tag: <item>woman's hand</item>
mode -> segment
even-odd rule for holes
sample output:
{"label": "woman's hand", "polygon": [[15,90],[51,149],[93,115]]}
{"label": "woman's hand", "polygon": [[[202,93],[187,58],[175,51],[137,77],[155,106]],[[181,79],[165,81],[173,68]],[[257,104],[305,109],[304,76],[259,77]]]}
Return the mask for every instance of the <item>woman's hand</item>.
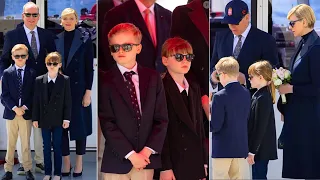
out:
{"label": "woman's hand", "polygon": [[86,92],[84,96],[83,97],[82,103],[83,107],[88,107],[91,103],[91,90],[86,90]]}
{"label": "woman's hand", "polygon": [[280,94],[286,94],[293,93],[293,86],[289,84],[282,84],[284,85],[280,85],[278,89]]}

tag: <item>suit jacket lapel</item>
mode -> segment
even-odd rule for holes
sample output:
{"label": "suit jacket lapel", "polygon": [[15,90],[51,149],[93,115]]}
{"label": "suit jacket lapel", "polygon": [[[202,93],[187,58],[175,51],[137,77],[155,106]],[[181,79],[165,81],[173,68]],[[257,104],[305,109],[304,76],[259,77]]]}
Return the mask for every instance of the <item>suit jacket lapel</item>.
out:
{"label": "suit jacket lapel", "polygon": [[27,65],[24,71],[23,83],[22,88],[22,92],[23,92],[28,88],[31,88],[29,87],[28,87],[29,77],[30,79],[31,75],[29,71],[29,67],[28,69]]}
{"label": "suit jacket lapel", "polygon": [[19,34],[20,38],[18,39],[21,39],[28,48],[29,59],[35,59],[30,45],[28,40],[27,35],[25,31],[23,26],[21,27],[19,27],[19,32],[20,30]]}
{"label": "suit jacket lapel", "polygon": [[11,74],[13,79],[14,85],[15,83],[16,90],[18,90],[18,86],[19,84],[18,80],[17,71],[14,65],[13,64],[11,68],[12,72],[12,74]]}
{"label": "suit jacket lapel", "polygon": [[42,85],[43,90],[42,88],[43,93],[44,103],[47,105],[49,103],[48,96],[48,86],[47,88],[48,82],[48,73],[46,73],[43,77],[43,87]]}
{"label": "suit jacket lapel", "polygon": [[69,53],[66,68],[69,65],[72,59],[72,58],[78,49],[82,44],[82,35],[80,31],[76,29],[74,35],[74,36],[71,47]]}
{"label": "suit jacket lapel", "polygon": [[189,12],[188,14],[190,18],[193,23],[198,29],[201,33],[207,44],[208,46],[209,44],[209,29],[208,18],[203,8],[202,3],[200,0],[196,0],[193,2],[186,5],[194,11]]}
{"label": "suit jacket lapel", "polygon": [[145,101],[148,87],[149,82],[149,78],[150,79],[148,74],[144,71],[143,72],[143,68],[139,65],[138,66],[139,85],[140,95],[141,110],[143,113]]}
{"label": "suit jacket lapel", "polygon": [[240,53],[237,59],[239,62],[239,58],[240,60],[242,56],[246,56],[248,54],[245,52],[248,52],[252,50],[250,49],[251,47],[249,43],[254,42],[255,42],[255,40],[253,36],[253,27],[251,27],[248,34],[247,33],[247,37],[246,37],[244,42],[241,48],[241,49]]}
{"label": "suit jacket lapel", "polygon": [[[164,24],[163,21],[164,21],[164,17],[160,11],[159,5],[155,3],[154,9],[155,13],[155,17],[156,21],[155,20],[156,24],[155,22],[156,28],[156,34],[157,44],[157,48],[160,48],[161,50],[162,46],[160,45],[159,47],[159,43],[162,42],[166,41],[165,40],[164,33],[162,33],[162,24]],[[151,37],[150,38],[151,40]]]}
{"label": "suit jacket lapel", "polygon": [[192,121],[194,125],[196,135],[197,134],[199,134],[197,133],[202,131],[196,131],[197,127],[197,120],[196,116],[197,114],[195,110],[196,110],[196,106],[197,106],[196,104],[197,100],[195,98],[194,93],[195,93],[193,88],[189,82],[188,100],[189,98],[189,113]]}
{"label": "suit jacket lapel", "polygon": [[66,66],[64,58],[64,32],[62,32],[56,36],[59,38],[55,39],[55,41],[56,47],[58,52],[61,54],[62,60],[62,68],[64,69]]}
{"label": "suit jacket lapel", "polygon": [[43,53],[45,57],[46,55],[48,52],[46,52],[46,49],[44,48],[45,40],[46,39],[43,33],[42,34],[42,29],[38,28],[37,29],[39,40],[40,48],[39,53],[37,57],[38,58],[41,56],[39,55]]}
{"label": "suit jacket lapel", "polygon": [[234,36],[231,31],[228,33],[228,35],[226,41],[227,41],[226,45],[226,49],[227,53],[225,56],[232,56],[233,54],[233,48]]}

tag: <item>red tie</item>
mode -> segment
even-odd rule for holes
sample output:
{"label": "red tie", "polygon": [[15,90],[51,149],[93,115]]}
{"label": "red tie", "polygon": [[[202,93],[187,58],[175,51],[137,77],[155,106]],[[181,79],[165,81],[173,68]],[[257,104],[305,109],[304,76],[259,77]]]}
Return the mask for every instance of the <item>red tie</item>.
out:
{"label": "red tie", "polygon": [[147,8],[148,9],[144,10],[145,15],[144,18],[145,22],[149,32],[151,38],[154,45],[155,47],[156,45],[156,38],[154,36],[152,28],[149,17],[149,15],[151,11]]}

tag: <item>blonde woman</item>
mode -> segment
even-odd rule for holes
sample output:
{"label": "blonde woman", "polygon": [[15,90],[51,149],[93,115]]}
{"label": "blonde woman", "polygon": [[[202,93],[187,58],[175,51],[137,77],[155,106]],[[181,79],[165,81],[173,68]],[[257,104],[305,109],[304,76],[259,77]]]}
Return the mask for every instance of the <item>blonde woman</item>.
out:
{"label": "blonde woman", "polygon": [[314,25],[316,20],[314,12],[311,7],[305,4],[299,4],[291,9],[288,14],[289,26],[295,37],[302,37],[295,54],[291,59],[290,70],[292,73],[292,79],[290,84],[281,85],[279,89],[280,94],[287,94],[289,97],[283,113],[284,117],[284,124],[283,131],[284,135],[283,164],[282,178],[312,179],[319,179],[320,177],[319,165],[320,159],[320,145],[319,141],[320,137],[320,79],[319,72],[320,62],[319,58],[320,46],[320,38],[314,30]]}
{"label": "blonde woman", "polygon": [[92,135],[92,121],[91,98],[91,89],[93,81],[93,46],[88,34],[84,35],[76,26],[78,22],[78,16],[75,10],[70,8],[67,8],[62,11],[61,18],[61,23],[64,29],[64,31],[58,35],[56,42],[57,51],[62,55],[62,73],[70,77],[70,81],[72,100],[72,106],[71,121],[69,129],[64,129],[63,133],[62,144],[63,167],[62,176],[70,176],[72,167],[70,160],[69,135],[70,133],[70,140],[75,140],[76,148],[76,161],[73,173],[74,178],[82,175],[82,157],[85,153],[87,136]]}

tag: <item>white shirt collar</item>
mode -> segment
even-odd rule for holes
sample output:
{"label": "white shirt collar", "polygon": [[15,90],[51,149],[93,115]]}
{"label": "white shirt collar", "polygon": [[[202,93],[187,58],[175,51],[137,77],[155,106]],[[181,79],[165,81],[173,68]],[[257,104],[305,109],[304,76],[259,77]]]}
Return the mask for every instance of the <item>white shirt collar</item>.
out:
{"label": "white shirt collar", "polygon": [[119,0],[113,0],[114,5],[117,6],[123,3]]}
{"label": "white shirt collar", "polygon": [[34,33],[37,34],[37,26],[32,30],[28,29],[25,25],[25,23],[23,26],[25,31],[27,35],[32,31],[36,32]]}
{"label": "white shirt collar", "polygon": [[[251,24],[249,22],[249,24],[245,31],[241,34],[242,36],[242,40],[246,38],[247,37],[249,32],[251,28]],[[234,35],[234,38],[238,36],[236,35]]]}
{"label": "white shirt collar", "polygon": [[134,71],[137,75],[138,74],[137,67],[137,62],[135,65],[132,69],[128,69],[123,66],[121,66],[121,65],[117,63],[117,65],[122,75],[126,72]]}
{"label": "white shirt collar", "polygon": [[188,82],[185,77],[183,80],[183,82],[185,86],[185,88],[184,88],[179,84],[175,81],[175,83],[176,83],[178,88],[181,94],[183,90],[186,90],[188,96],[189,84]]}
{"label": "white shirt collar", "polygon": [[[144,11],[148,8],[139,0],[135,0],[136,3],[140,12],[142,13],[140,14],[144,13]],[[154,12],[154,3],[149,9],[152,15],[156,14]]]}
{"label": "white shirt collar", "polygon": [[54,82],[56,81],[58,74],[55,78],[51,79],[48,73],[48,84],[52,79],[53,83],[56,83]]}
{"label": "white shirt collar", "polygon": [[24,67],[18,67],[15,63],[14,67],[15,65],[16,70],[21,69],[23,69],[24,72],[26,65],[22,66]]}

